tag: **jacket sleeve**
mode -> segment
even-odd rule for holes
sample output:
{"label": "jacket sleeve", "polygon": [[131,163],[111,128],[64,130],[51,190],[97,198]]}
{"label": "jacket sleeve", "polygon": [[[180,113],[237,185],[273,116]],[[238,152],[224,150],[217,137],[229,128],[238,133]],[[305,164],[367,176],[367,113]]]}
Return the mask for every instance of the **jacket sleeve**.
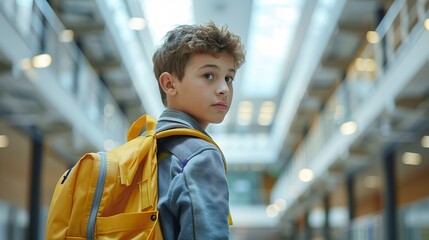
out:
{"label": "jacket sleeve", "polygon": [[180,218],[180,228],[179,239],[229,239],[229,224],[228,220],[229,212],[229,193],[224,163],[218,150],[211,148],[206,148],[198,151],[187,159],[183,164],[181,179],[177,181],[171,196],[170,209],[173,209],[175,205],[177,211],[175,215]]}

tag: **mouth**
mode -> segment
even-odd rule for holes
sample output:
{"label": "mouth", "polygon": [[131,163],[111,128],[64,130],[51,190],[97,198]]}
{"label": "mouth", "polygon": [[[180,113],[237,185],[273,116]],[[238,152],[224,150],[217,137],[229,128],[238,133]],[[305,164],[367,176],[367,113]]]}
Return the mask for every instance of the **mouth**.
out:
{"label": "mouth", "polygon": [[228,108],[227,104],[223,102],[220,102],[213,105],[213,106],[219,109],[225,110],[229,109]]}

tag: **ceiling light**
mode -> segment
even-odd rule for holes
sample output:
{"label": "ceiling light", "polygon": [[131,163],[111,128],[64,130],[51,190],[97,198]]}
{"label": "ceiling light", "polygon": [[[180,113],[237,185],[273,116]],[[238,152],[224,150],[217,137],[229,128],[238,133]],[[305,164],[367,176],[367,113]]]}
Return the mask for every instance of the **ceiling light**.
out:
{"label": "ceiling light", "polygon": [[112,117],[114,115],[115,111],[115,107],[111,104],[106,104],[104,108],[104,113],[105,117]]}
{"label": "ceiling light", "polygon": [[238,119],[237,117],[238,124],[243,125],[249,125],[251,121],[253,109],[253,103],[249,101],[242,101],[241,103],[240,101],[238,112]]}
{"label": "ceiling light", "polygon": [[273,119],[274,111],[275,107],[275,103],[272,101],[264,101],[261,106],[258,118],[258,123],[263,126],[268,126],[272,123]]}
{"label": "ceiling light", "polygon": [[9,139],[7,135],[0,135],[0,148],[4,148],[8,146],[9,144]]}
{"label": "ceiling light", "polygon": [[48,67],[51,63],[52,60],[50,55],[48,54],[41,54],[34,57],[33,56],[32,63],[33,67],[38,68],[44,68]]}
{"label": "ceiling light", "polygon": [[421,143],[422,147],[427,148],[429,148],[429,136],[423,136],[421,140]]}
{"label": "ceiling light", "polygon": [[376,69],[376,65],[377,67],[376,61],[373,59],[365,59],[365,69],[368,71],[374,72]]}
{"label": "ceiling light", "polygon": [[356,58],[355,62],[355,66],[358,71],[363,71],[365,70],[364,61],[362,58]]}
{"label": "ceiling light", "polygon": [[402,162],[407,165],[420,165],[422,160],[421,155],[418,153],[409,152],[405,152],[402,157]]}
{"label": "ceiling light", "polygon": [[380,40],[380,38],[377,32],[373,31],[368,31],[366,35],[366,38],[368,42],[374,44],[379,42]]}
{"label": "ceiling light", "polygon": [[142,18],[130,18],[128,21],[128,28],[132,30],[143,30],[145,28],[146,24],[145,20]]}
{"label": "ceiling light", "polygon": [[283,211],[285,210],[287,206],[287,202],[283,199],[277,199],[274,204],[278,207],[279,211]]}
{"label": "ceiling light", "polygon": [[429,31],[429,18],[427,18],[426,20],[425,18],[424,25],[427,31],[428,29]]}
{"label": "ceiling light", "polygon": [[305,168],[303,169],[301,169],[299,173],[299,179],[303,182],[309,182],[313,180],[314,178],[314,173],[311,169]]}
{"label": "ceiling light", "polygon": [[358,58],[355,61],[355,66],[358,71],[372,71],[372,72],[376,70],[376,62],[374,59],[370,59]]}
{"label": "ceiling light", "polygon": [[68,42],[72,42],[74,38],[74,32],[71,30],[63,30],[59,35],[59,41],[66,43]]}
{"label": "ceiling light", "polygon": [[357,131],[358,127],[356,122],[353,121],[349,121],[344,123],[340,126],[340,130],[343,135],[349,135],[353,134]]}
{"label": "ceiling light", "polygon": [[106,151],[112,151],[115,147],[116,146],[115,142],[111,139],[106,139],[104,142],[103,146]]}
{"label": "ceiling light", "polygon": [[271,204],[267,206],[266,211],[267,216],[273,218],[277,216],[279,212],[279,209],[277,205],[275,204]]}

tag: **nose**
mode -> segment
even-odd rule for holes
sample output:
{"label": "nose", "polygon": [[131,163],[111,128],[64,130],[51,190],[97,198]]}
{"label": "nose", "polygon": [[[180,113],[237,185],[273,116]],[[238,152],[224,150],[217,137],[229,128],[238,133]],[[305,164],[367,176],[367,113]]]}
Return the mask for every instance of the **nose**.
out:
{"label": "nose", "polygon": [[218,85],[217,92],[218,95],[227,95],[230,91],[230,89],[228,85],[225,81],[220,81],[222,82]]}

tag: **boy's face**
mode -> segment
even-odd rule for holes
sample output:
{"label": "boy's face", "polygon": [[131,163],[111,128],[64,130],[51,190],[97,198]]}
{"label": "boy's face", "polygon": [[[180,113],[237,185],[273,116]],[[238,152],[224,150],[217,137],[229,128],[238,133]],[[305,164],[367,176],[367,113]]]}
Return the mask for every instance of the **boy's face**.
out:
{"label": "boy's face", "polygon": [[181,82],[176,77],[174,80],[175,88],[178,90],[169,103],[170,108],[182,111],[194,117],[204,129],[211,123],[218,123],[222,122],[230,107],[233,95],[233,89],[232,80],[234,79],[236,72],[234,65],[234,58],[229,54],[223,53],[216,57],[209,54],[198,54],[191,57],[185,68],[185,73]]}

